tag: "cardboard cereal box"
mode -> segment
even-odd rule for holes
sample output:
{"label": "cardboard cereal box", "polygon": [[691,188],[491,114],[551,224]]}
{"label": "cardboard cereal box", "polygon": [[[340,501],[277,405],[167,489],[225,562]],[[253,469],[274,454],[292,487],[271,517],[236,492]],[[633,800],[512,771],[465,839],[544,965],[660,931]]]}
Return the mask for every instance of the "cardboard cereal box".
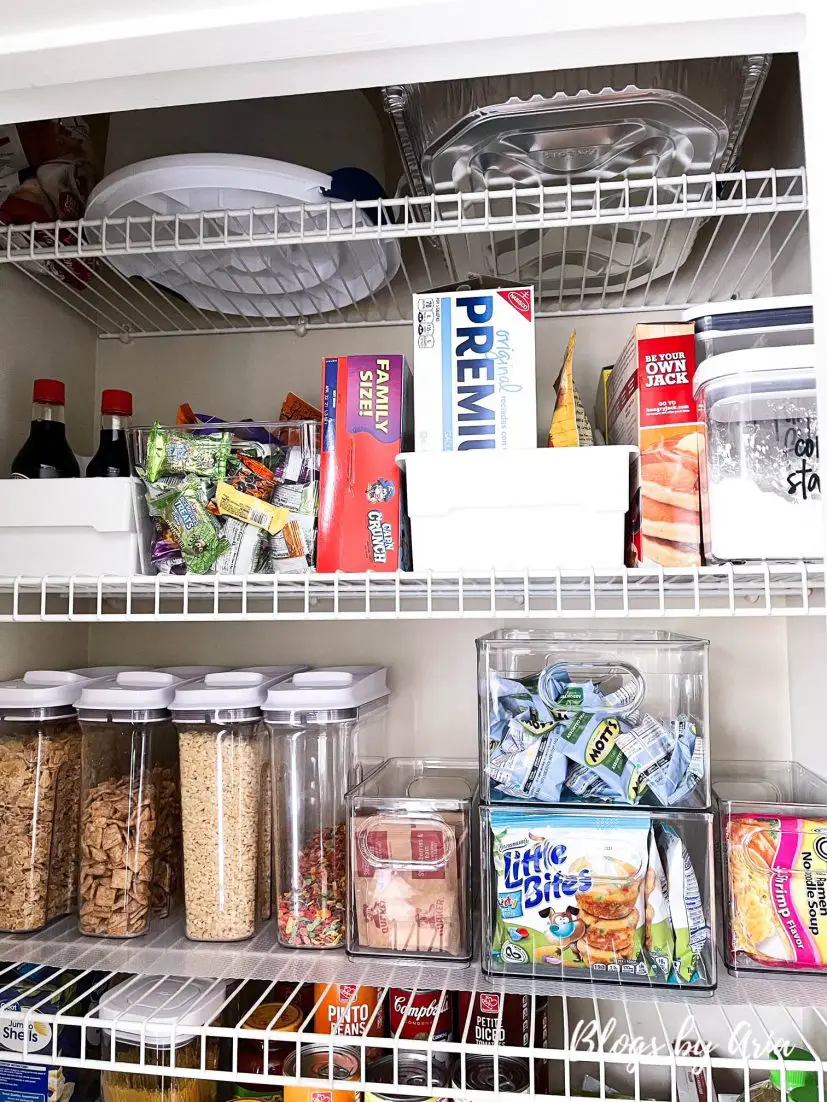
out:
{"label": "cardboard cereal box", "polygon": [[637,325],[609,378],[609,443],[636,445],[641,453],[632,466],[629,565],[652,563],[670,567],[701,564],[701,513],[699,464],[704,444],[702,424],[698,421],[693,391],[695,364],[694,328],[692,324]]}
{"label": "cardboard cereal box", "polygon": [[317,569],[322,572],[343,571],[356,572],[410,569],[410,542],[405,510],[402,472],[395,461],[396,454],[409,449],[410,372],[402,355],[327,358],[323,365],[323,414],[320,497],[317,554]]}

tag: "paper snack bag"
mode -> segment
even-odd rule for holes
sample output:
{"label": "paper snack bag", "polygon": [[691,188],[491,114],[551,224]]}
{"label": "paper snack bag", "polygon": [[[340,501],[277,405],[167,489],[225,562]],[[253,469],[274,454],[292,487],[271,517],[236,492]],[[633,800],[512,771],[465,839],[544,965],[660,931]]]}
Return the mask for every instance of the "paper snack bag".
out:
{"label": "paper snack bag", "polygon": [[356,918],[359,946],[366,949],[439,953],[457,956],[461,953],[462,902],[458,872],[458,856],[466,846],[464,819],[460,813],[444,812],[437,816],[371,816],[358,819],[354,828]]}
{"label": "paper snack bag", "polygon": [[695,367],[694,325],[689,324],[637,325],[609,377],[609,443],[638,446],[640,455],[632,464],[628,566],[649,562],[667,567],[696,566],[701,564],[701,508],[699,466],[703,451],[703,426],[698,420],[693,390]]}

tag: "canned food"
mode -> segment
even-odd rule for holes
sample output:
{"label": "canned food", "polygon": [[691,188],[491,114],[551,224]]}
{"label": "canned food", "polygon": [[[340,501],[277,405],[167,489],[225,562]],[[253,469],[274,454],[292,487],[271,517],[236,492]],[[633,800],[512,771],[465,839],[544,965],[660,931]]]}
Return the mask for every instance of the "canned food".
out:
{"label": "canned food", "polygon": [[[344,1036],[382,1036],[384,1032],[384,1006],[380,1006],[374,1017],[378,1002],[379,993],[376,987],[349,985],[329,985],[320,983],[315,985],[315,996],[318,1007],[314,1016],[314,1033]],[[368,1058],[376,1058],[382,1053],[375,1049],[367,1049]]]}
{"label": "canned food", "polygon": [[[243,1024],[243,1030],[269,1030],[293,1033],[298,1032],[303,1020],[302,1012],[297,1006],[278,1003],[264,1003],[255,1010]],[[260,1075],[264,1073],[264,1040],[256,1038],[247,1039],[242,1036],[238,1046],[238,1075]],[[291,1043],[272,1038],[267,1042],[267,1075],[273,1076],[280,1075],[285,1057],[293,1047]],[[251,1088],[238,1087],[237,1096],[260,1098],[265,1096]],[[268,1098],[281,1099],[282,1089],[275,1087],[265,1093]]]}
{"label": "canned food", "polygon": [[422,1040],[430,1038],[433,1028],[433,1040],[448,1041],[453,1040],[453,1000],[451,991],[443,993],[439,990],[428,990],[424,991],[399,988],[390,988],[389,993],[389,1015],[390,1035],[405,1039]]}
{"label": "canned food", "polygon": [[525,994],[501,994],[490,992],[477,993],[473,1000],[470,992],[455,992],[457,1010],[455,1034],[459,1040],[465,1039],[469,1044],[486,1045],[498,1044],[513,1047],[527,1047],[531,1044],[537,1048],[545,1047],[547,1040],[547,997],[535,997],[535,1022],[533,1043],[531,1033],[531,1018],[532,996]]}
{"label": "canned food", "polygon": [[[305,1078],[346,1082],[358,1079],[360,1071],[360,1056],[357,1050],[351,1047],[330,1049],[326,1044],[302,1046],[300,1072],[296,1071],[296,1052],[294,1048],[285,1057],[282,1070],[283,1075]],[[324,1085],[309,1087],[287,1084],[284,1088],[284,1102],[355,1102],[358,1096],[354,1091],[334,1088]]]}
{"label": "canned food", "polygon": [[[509,1093],[528,1093],[530,1079],[528,1061],[521,1058],[502,1055],[496,1062],[493,1056],[475,1056],[457,1057],[453,1066],[452,1083],[453,1087],[461,1090]],[[463,1061],[465,1070],[465,1084],[462,1083]]]}
{"label": "canned food", "polygon": [[388,1091],[365,1092],[364,1102],[438,1102],[439,1096],[434,1092],[449,1085],[448,1067],[437,1060],[430,1061],[425,1054],[401,1052],[397,1054],[390,1053],[370,1065],[366,1074],[367,1079],[372,1082],[424,1088],[422,1095],[402,1095]]}

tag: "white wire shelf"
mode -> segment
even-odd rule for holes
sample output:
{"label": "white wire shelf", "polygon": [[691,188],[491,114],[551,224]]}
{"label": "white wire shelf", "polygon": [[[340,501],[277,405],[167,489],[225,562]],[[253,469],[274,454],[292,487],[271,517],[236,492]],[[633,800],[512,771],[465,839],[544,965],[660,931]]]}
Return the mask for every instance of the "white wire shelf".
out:
{"label": "white wire shelf", "polygon": [[[529,1096],[568,1099],[580,1092],[585,1074],[596,1077],[602,1100],[613,1089],[629,1099],[685,1102],[685,1068],[698,1069],[720,1092],[740,1093],[781,1063],[783,1079],[793,1069],[817,1073],[819,1102],[824,1102],[824,1052],[827,1015],[816,1005],[804,1011],[779,1000],[779,1006],[663,1003],[650,998],[647,1006],[563,993],[547,1003],[547,1043],[542,1045],[537,1023],[538,994],[531,995],[529,1046],[478,1045],[473,1038],[470,1015],[458,1018],[453,1041],[435,1040],[433,1028],[427,1038],[409,1041],[398,1036],[336,1037],[313,1033],[312,1015],[322,998],[305,1008],[307,1015],[298,1033],[279,1033],[271,1026],[250,1031],[243,1027],[256,1007],[276,1000],[299,1004],[300,985],[276,992],[275,983],[215,980],[200,997],[201,1005],[220,999],[220,1008],[211,1024],[199,1027],[175,1016],[168,1001],[158,1010],[173,1044],[162,1053],[144,1038],[127,1037],[122,1017],[104,1017],[92,1002],[113,982],[139,983],[139,978],[77,969],[44,975],[36,972],[23,979],[12,965],[0,970],[0,1018],[6,1028],[21,1025],[19,1051],[0,1050],[0,1060],[158,1075],[160,1061],[173,1076],[256,1085],[290,1084],[343,1089],[343,1083],[279,1075],[267,1076],[238,1070],[240,1042],[286,1043],[299,1055],[307,1045],[321,1043],[332,1051],[345,1047],[358,1050],[360,1071],[346,1089],[423,1097],[423,1083],[406,1083],[403,1078],[404,1057],[415,1052],[423,1055],[430,1075],[439,1063],[477,1056],[522,1057],[529,1066]],[[395,1054],[393,1082],[373,1083],[370,1050]],[[434,1093],[443,1098],[487,1099],[501,1092],[471,1090],[450,1084]],[[58,1036],[67,1029],[79,1031],[78,1056],[58,1055]],[[792,1045],[806,1050],[813,1058],[804,1065],[789,1054]],[[367,1022],[370,1028],[389,989],[382,983],[377,1009]],[[414,992],[430,990],[409,976],[407,987]],[[174,1043],[176,1036],[185,1036],[186,1057]],[[482,990],[470,979],[461,988],[475,993]],[[48,1006],[50,999],[61,1003],[59,1013]]]}
{"label": "white wire shelf", "polygon": [[399,573],[276,575],[212,575],[105,577],[0,577],[0,622],[100,622],[139,621],[328,620],[592,618],[825,616],[824,564],[799,562],[681,568],[641,567],[635,569],[473,574]]}
{"label": "white wire shelf", "polygon": [[[771,276],[796,252],[806,248],[807,183],[804,168],[648,179],[386,200],[375,203],[330,203],[275,209],[213,212],[0,227],[0,262],[18,268],[95,327],[100,337],[131,337],[337,328],[411,323],[411,294],[478,274],[534,284],[538,316],[616,311],[673,310],[692,303],[769,294]],[[377,262],[390,241],[401,246],[401,265],[391,282],[378,288],[369,272],[372,253],[364,253],[350,281],[360,302],[344,306],[318,287],[320,247],[334,249],[346,242],[374,243]],[[201,289],[202,307],[196,308],[149,278],[129,278],[118,270],[127,257],[133,270],[140,258],[154,258],[162,268],[174,255]],[[247,317],[227,312],[227,293],[250,291],[268,296],[262,273],[267,255],[277,255],[294,283],[279,297]],[[215,273],[230,250],[239,261],[222,292],[215,292]],[[314,300],[313,311],[298,313],[293,296],[309,292]]]}

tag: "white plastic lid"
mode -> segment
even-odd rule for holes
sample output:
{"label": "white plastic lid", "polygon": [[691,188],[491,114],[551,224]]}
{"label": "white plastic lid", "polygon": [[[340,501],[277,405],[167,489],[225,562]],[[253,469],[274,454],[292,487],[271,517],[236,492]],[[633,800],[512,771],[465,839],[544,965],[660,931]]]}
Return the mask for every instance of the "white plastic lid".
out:
{"label": "white plastic lid", "polygon": [[100,999],[98,1012],[103,1028],[117,1033],[118,1038],[139,1043],[143,1035],[149,1044],[170,1047],[174,1040],[176,1048],[198,1036],[198,1030],[215,1019],[225,999],[225,985],[214,980],[148,976],[128,980],[105,992]]}
{"label": "white plastic lid", "polygon": [[180,679],[186,680],[198,678],[202,678],[209,674],[213,673],[226,672],[229,668],[225,666],[214,666],[210,665],[202,666],[192,665],[190,666],[181,666],[161,667],[158,671],[170,674]]}
{"label": "white plastic lid", "polygon": [[6,709],[46,709],[75,706],[88,679],[72,671],[41,670],[28,672],[21,678],[0,683],[0,712]]}
{"label": "white plastic lid", "polygon": [[[713,381],[727,377],[753,375],[758,373],[781,372],[785,371],[803,373],[807,376],[812,375],[812,384],[815,385],[815,346],[811,343],[743,349],[723,353],[706,358],[696,371],[693,383],[693,394],[697,396],[701,388]],[[791,386],[799,386],[810,379],[791,379]]]}
{"label": "white plastic lid", "polygon": [[732,314],[742,314],[812,307],[812,295],[796,295],[792,296],[758,299],[733,299],[693,306],[684,311],[680,320],[684,322],[691,322],[701,318]]}
{"label": "white plastic lid", "polygon": [[374,666],[343,666],[314,669],[296,673],[289,679],[271,686],[268,691],[264,707],[265,713],[270,712],[342,710],[354,710],[364,705],[389,696],[386,667]]}
{"label": "white plastic lid", "polygon": [[218,710],[240,710],[261,708],[270,679],[260,672],[242,670],[211,673],[202,678],[179,685],[169,706],[172,712],[202,712]]}
{"label": "white plastic lid", "polygon": [[110,713],[133,710],[154,711],[169,709],[176,687],[180,682],[178,678],[169,673],[157,671],[131,671],[120,673],[114,678],[90,682],[83,688],[77,705],[79,712],[100,711]]}

